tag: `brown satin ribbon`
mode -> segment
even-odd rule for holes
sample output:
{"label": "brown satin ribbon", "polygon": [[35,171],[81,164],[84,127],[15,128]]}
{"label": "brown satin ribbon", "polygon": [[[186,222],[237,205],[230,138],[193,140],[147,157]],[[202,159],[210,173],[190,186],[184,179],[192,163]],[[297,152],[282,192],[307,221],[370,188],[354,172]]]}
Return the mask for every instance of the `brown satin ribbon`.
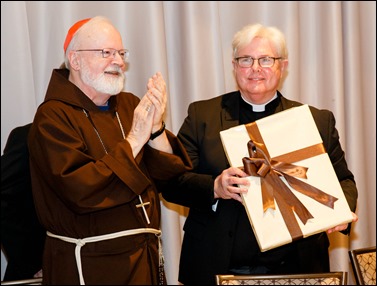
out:
{"label": "brown satin ribbon", "polygon": [[245,124],[249,136],[251,140],[248,143],[249,158],[247,157],[243,158],[244,170],[248,175],[261,177],[261,187],[264,213],[269,208],[275,209],[275,199],[277,203],[288,230],[293,240],[294,241],[303,237],[303,235],[295,216],[294,211],[305,225],[307,220],[313,217],[307,209],[284,182],[278,176],[283,176],[291,187],[303,194],[310,197],[318,202],[331,208],[334,208],[334,204],[337,198],[322,191],[294,177],[307,178],[306,173],[308,168],[291,164],[293,162],[299,161],[325,153],[324,144],[318,144],[294,151],[277,157],[271,158],[265,145],[256,123]]}

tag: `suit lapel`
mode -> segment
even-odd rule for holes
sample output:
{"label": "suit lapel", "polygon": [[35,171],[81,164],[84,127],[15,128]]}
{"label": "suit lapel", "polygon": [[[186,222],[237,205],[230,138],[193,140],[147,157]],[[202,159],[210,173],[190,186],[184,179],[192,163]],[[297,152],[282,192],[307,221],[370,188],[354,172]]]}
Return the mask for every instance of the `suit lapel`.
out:
{"label": "suit lapel", "polygon": [[227,94],[223,96],[222,101],[221,117],[222,123],[222,130],[223,130],[239,125],[239,107],[240,93],[241,92],[237,91],[236,92],[232,92]]}

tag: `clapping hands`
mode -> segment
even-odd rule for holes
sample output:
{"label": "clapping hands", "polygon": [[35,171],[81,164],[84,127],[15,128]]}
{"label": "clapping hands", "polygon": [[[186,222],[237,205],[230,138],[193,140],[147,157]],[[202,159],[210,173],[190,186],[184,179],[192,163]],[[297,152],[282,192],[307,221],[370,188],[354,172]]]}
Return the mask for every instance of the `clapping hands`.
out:
{"label": "clapping hands", "polygon": [[133,149],[134,157],[138,154],[145,143],[149,140],[151,133],[155,132],[161,128],[162,124],[163,116],[165,112],[167,100],[166,84],[160,72],[158,72],[149,79],[147,85],[148,90],[135,109],[133,119],[131,130],[127,136],[127,139]]}

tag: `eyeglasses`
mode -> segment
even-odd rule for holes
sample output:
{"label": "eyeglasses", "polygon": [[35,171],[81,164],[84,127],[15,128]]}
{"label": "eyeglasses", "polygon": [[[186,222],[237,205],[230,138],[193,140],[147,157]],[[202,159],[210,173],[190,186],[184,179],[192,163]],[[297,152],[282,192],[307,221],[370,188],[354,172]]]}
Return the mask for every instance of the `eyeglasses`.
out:
{"label": "eyeglasses", "polygon": [[260,67],[265,68],[269,68],[273,66],[275,62],[275,60],[279,60],[283,58],[279,57],[277,58],[275,57],[263,57],[256,59],[253,58],[249,56],[243,56],[245,57],[241,57],[235,58],[235,61],[237,61],[238,65],[243,68],[249,68],[253,66],[254,62],[254,60],[257,60]]}
{"label": "eyeglasses", "polygon": [[115,58],[117,52],[123,60],[124,61],[128,60],[129,52],[127,49],[123,49],[119,50],[108,48],[104,48],[106,49],[85,49],[75,50],[76,52],[93,51],[99,51],[102,53],[102,57],[104,58],[108,58],[111,56]]}

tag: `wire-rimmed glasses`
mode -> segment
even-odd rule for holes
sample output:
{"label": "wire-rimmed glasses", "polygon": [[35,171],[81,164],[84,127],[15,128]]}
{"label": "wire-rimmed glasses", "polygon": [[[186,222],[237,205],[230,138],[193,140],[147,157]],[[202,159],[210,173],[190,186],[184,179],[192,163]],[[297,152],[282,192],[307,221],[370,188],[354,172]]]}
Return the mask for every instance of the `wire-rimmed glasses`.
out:
{"label": "wire-rimmed glasses", "polygon": [[257,60],[260,67],[265,68],[269,68],[273,66],[275,62],[275,60],[279,60],[283,58],[279,57],[263,57],[256,59],[253,58],[249,56],[245,56],[241,57],[238,57],[234,59],[238,64],[240,67],[245,68],[249,68],[253,66],[254,62],[254,60]]}
{"label": "wire-rimmed glasses", "polygon": [[105,48],[103,49],[83,49],[75,50],[76,52],[95,51],[99,51],[102,53],[102,57],[105,58],[107,58],[111,56],[115,58],[117,52],[123,60],[124,61],[128,60],[129,52],[127,49],[122,49],[118,50],[110,48]]}

